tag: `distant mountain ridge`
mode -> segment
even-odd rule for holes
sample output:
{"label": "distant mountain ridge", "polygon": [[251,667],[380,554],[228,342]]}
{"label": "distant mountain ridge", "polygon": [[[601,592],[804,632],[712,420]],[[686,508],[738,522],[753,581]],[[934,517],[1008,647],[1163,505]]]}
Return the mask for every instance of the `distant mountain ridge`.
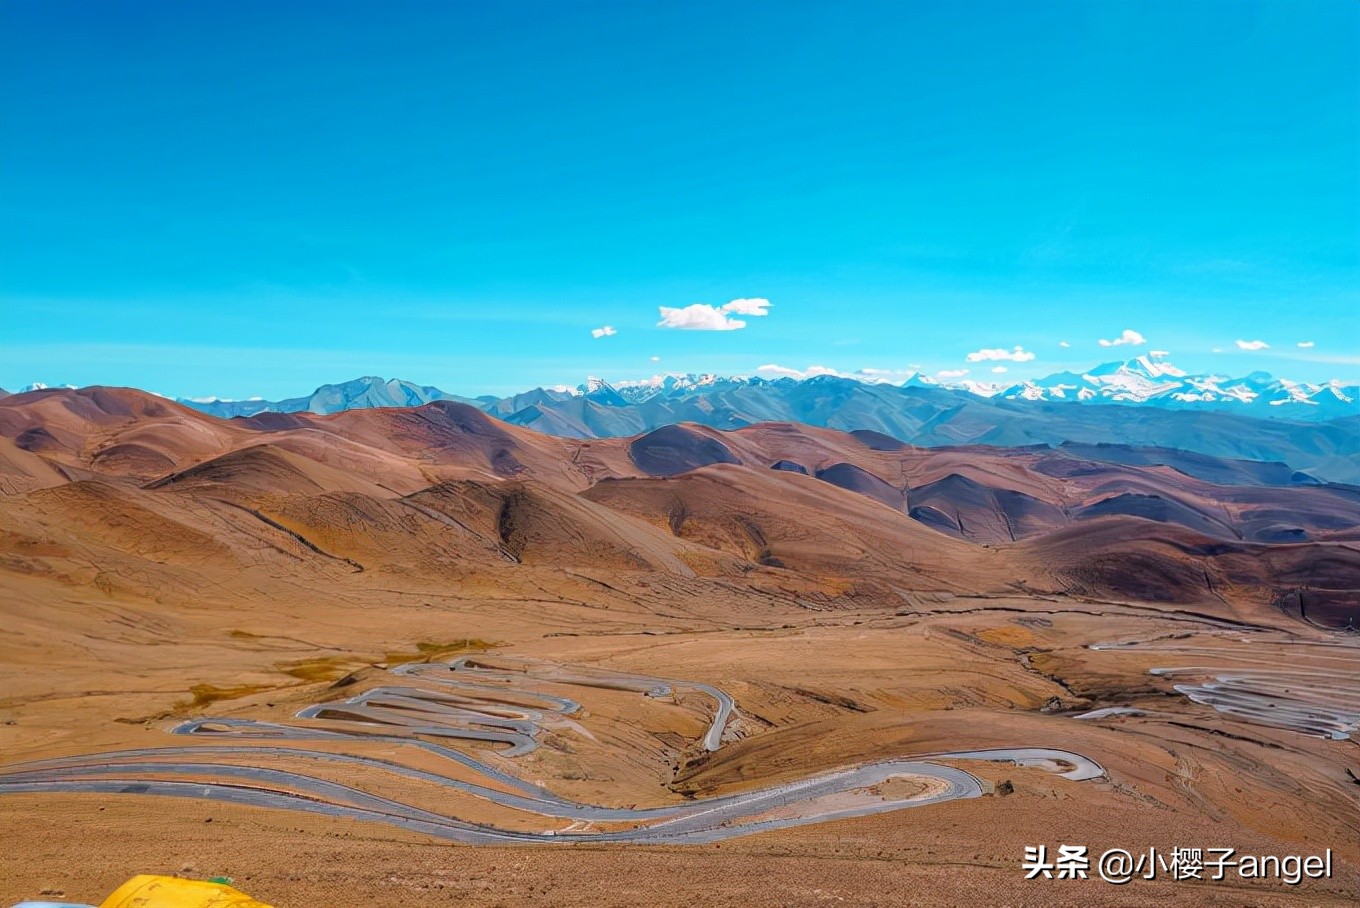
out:
{"label": "distant mountain ridge", "polygon": [[1281,416],[1293,419],[1328,419],[1360,411],[1360,385],[1348,385],[1336,380],[1323,383],[1310,383],[1277,378],[1259,370],[1239,379],[1212,374],[1190,375],[1166,361],[1145,355],[1122,363],[1106,363],[1081,374],[1059,373],[1035,380],[1025,381],[1000,389],[996,394],[1006,399],[1099,401],[1152,404],[1169,408],[1217,407],[1238,412],[1244,409],[1256,416]]}
{"label": "distant mountain ridge", "polygon": [[[792,384],[842,381],[865,385],[957,391],[982,399],[1147,405],[1167,409],[1223,410],[1237,414],[1304,420],[1327,420],[1360,413],[1360,385],[1333,381],[1317,383],[1280,379],[1260,371],[1238,378],[1214,374],[1191,375],[1162,358],[1146,354],[1127,361],[1104,363],[1083,372],[1058,372],[1042,378],[1012,382],[963,381],[945,382],[922,373],[911,373],[897,383],[865,376],[844,376],[832,373],[806,378],[725,377],[713,374],[663,374],[644,380],[611,384],[594,377],[575,387],[538,388],[503,398],[488,396],[470,398],[402,380],[370,376],[320,387],[310,395],[276,401],[259,399],[229,400],[216,398],[178,399],[184,404],[219,417],[246,416],[265,411],[330,413],[361,407],[417,406],[439,399],[471,403],[504,418],[539,406],[557,410],[572,399],[587,399],[598,405],[624,408],[664,400],[682,409],[685,402],[753,388],[777,398]],[[518,422],[526,425],[538,414],[526,413]]]}
{"label": "distant mountain ridge", "polygon": [[913,445],[929,447],[980,444],[1008,447],[1063,444],[1148,446],[1261,462],[1278,462],[1331,482],[1360,483],[1360,409],[1329,420],[1267,419],[1242,409],[1171,407],[1106,400],[1074,401],[979,396],[970,392],[923,383],[869,383],[832,375],[805,379],[728,379],[705,376],[668,385],[612,387],[600,384],[573,392],[543,389],[483,406],[487,411],[512,424],[559,436],[582,438],[632,436],[679,423],[695,423],[726,430],[767,422],[792,422],[859,433],[866,432]]}
{"label": "distant mountain ridge", "polygon": [[389,380],[374,376],[367,376],[342,383],[322,385],[308,396],[275,401],[253,398],[242,400],[230,400],[215,398],[179,398],[178,402],[220,418],[254,415],[263,412],[307,412],[326,414],[355,409],[382,407],[415,407],[438,400],[450,400],[474,404],[470,399],[447,393],[433,386],[424,386],[398,379]]}
{"label": "distant mountain ridge", "polygon": [[372,377],[322,387],[309,396],[283,401],[180,401],[218,417],[245,416],[268,411],[330,413],[356,408],[416,406],[436,400],[462,401],[508,423],[567,438],[602,438],[637,435],[684,422],[730,430],[763,422],[794,422],[848,431],[871,432],[905,443],[926,446],[981,444],[1004,446],[1129,444],[1181,450],[1218,457],[1287,464],[1289,470],[1332,482],[1360,483],[1360,387],[1296,382],[1257,373],[1238,379],[1207,375],[1192,376],[1160,358],[1146,356],[1107,364],[1079,373],[1063,373],[999,387],[975,382],[965,387],[947,386],[928,376],[913,373],[897,383],[827,374],[805,379],[672,374],[613,385],[594,377],[577,387],[538,388],[507,397],[461,398],[434,387]]}
{"label": "distant mountain ridge", "polygon": [[767,422],[789,422],[882,436],[884,440],[929,447],[975,444],[1015,447],[1034,445],[1138,445],[1284,465],[1311,478],[1360,485],[1360,388],[1335,383],[1316,385],[1277,379],[1258,373],[1242,379],[1189,375],[1156,357],[1098,366],[1084,373],[1064,373],[1004,387],[950,387],[917,373],[895,383],[827,374],[805,379],[670,374],[615,386],[594,377],[578,387],[538,388],[507,397],[462,398],[432,386],[371,376],[320,388],[311,395],[280,401],[180,400],[182,404],[220,418],[302,412],[328,414],[354,409],[417,406],[442,400],[466,404],[508,423],[559,437],[583,439],[640,435],[670,425],[693,423],[726,430]]}
{"label": "distant mountain ridge", "polygon": [[[719,585],[760,571],[787,597],[801,577],[825,591],[828,577],[846,577],[845,595],[903,601],[903,583],[926,583],[925,590],[1131,599],[1229,609],[1271,607],[1332,627],[1355,627],[1360,558],[1360,486],[1325,482],[1281,464],[1126,445],[911,446],[876,430],[844,432],[789,422],[766,422],[726,432],[689,422],[613,440],[555,437],[509,424],[470,404],[440,399],[416,408],[356,408],[330,415],[270,412],[224,421],[134,388],[34,390],[0,399],[0,494],[8,570],[59,584],[76,545],[136,556],[123,573],[137,578],[168,564],[226,564],[235,573],[301,567],[309,581],[361,572],[436,570],[442,582],[463,583],[472,570],[515,583],[513,571],[588,567],[643,580],[620,597],[641,594],[664,572],[686,585],[708,575]],[[1228,445],[1259,430],[1255,444],[1295,460],[1341,439],[1334,426],[1160,410],[975,399],[981,409],[935,421],[974,433],[987,412],[1152,414],[1159,435],[1188,420],[1207,445]],[[836,397],[846,387],[918,401],[959,392],[850,383],[834,378],[792,384],[858,416],[861,399]],[[56,559],[45,571],[28,568],[36,557]],[[612,393],[599,385],[573,400]]]}

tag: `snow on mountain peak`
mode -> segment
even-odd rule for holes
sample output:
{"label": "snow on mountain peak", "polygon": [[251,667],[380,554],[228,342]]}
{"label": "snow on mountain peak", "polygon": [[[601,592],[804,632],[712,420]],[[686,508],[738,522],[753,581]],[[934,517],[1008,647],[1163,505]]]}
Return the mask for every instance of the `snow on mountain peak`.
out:
{"label": "snow on mountain peak", "polygon": [[70,384],[50,385],[40,382],[34,382],[19,389],[19,393],[24,393],[34,391],[62,389],[75,389],[77,386]]}
{"label": "snow on mountain peak", "polygon": [[1183,370],[1168,362],[1162,362],[1145,355],[1137,357],[1133,362],[1150,377],[1169,376],[1179,378],[1184,377],[1188,374]]}
{"label": "snow on mountain peak", "polygon": [[[952,375],[942,380],[914,370],[864,369],[847,373],[823,367],[795,370],[779,368],[772,376],[669,372],[613,384],[593,375],[575,389],[561,384],[539,390],[545,394],[586,396],[594,406],[621,407],[675,399],[699,399],[706,405],[716,395],[773,393],[794,384],[831,385],[847,382],[930,393],[948,390],[1006,400],[1120,403],[1175,408],[1218,408],[1309,419],[1330,418],[1360,411],[1360,385],[1334,380],[1316,383],[1277,378],[1259,371],[1238,379],[1210,373],[1192,375],[1158,355],[1150,354],[1123,361],[1106,362],[1081,373],[1068,371],[1017,381],[988,381]],[[184,403],[220,416],[249,415],[266,410],[330,412],[365,406],[417,406],[430,400],[455,399],[436,388],[395,380],[368,378],[319,388],[313,396],[276,402],[259,400],[180,399]],[[484,396],[479,405],[494,406],[498,399]]]}

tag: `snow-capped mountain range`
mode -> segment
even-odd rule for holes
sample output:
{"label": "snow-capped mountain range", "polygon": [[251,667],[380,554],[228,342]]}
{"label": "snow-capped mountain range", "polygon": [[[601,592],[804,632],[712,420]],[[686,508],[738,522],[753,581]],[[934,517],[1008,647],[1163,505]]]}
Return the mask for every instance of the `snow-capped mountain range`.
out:
{"label": "snow-capped mountain range", "polygon": [[[1215,375],[1190,375],[1161,358],[1149,356],[1036,379],[1009,383],[961,382],[948,384],[918,373],[844,375],[818,368],[811,377],[775,367],[773,376],[659,375],[640,381],[610,383],[595,377],[577,386],[537,388],[507,397],[462,398],[433,387],[371,376],[322,387],[307,396],[278,401],[260,400],[183,399],[178,402],[221,418],[248,417],[271,411],[327,413],[370,407],[414,407],[437,401],[478,408],[506,423],[557,436],[580,438],[633,436],[678,423],[695,423],[727,431],[763,422],[793,422],[857,433],[874,445],[889,439],[920,446],[981,444],[1000,447],[1077,444],[1144,446],[1283,465],[1299,473],[1297,480],[1360,484],[1360,387],[1334,382],[1317,384],[1278,379],[1259,372],[1238,379]],[[70,393],[37,389],[35,394]]]}
{"label": "snow-capped mountain range", "polygon": [[1084,372],[1058,372],[1042,378],[1012,382],[992,382],[973,380],[944,381],[916,371],[895,380],[873,375],[846,375],[829,371],[810,378],[723,377],[715,374],[662,374],[645,380],[620,382],[611,385],[593,376],[577,388],[555,387],[553,393],[598,396],[612,392],[631,404],[679,393],[728,390],[737,387],[793,381],[810,381],[829,376],[869,384],[885,384],[900,387],[932,387],[964,391],[979,397],[1006,400],[1029,400],[1147,404],[1169,408],[1220,407],[1265,416],[1281,416],[1294,419],[1325,419],[1360,412],[1360,384],[1347,385],[1337,380],[1316,383],[1279,379],[1260,371],[1238,378],[1212,374],[1192,375],[1161,358],[1145,355],[1127,361],[1104,363]]}
{"label": "snow-capped mountain range", "polygon": [[1354,412],[1360,407],[1360,385],[1346,385],[1341,382],[1310,383],[1277,378],[1259,371],[1240,378],[1211,374],[1192,375],[1164,360],[1141,356],[1126,362],[1103,364],[1081,374],[1067,372],[1008,385],[967,388],[975,393],[1007,399],[1098,401],[1184,407],[1212,405],[1255,410],[1257,415],[1279,415],[1291,418],[1328,418]]}
{"label": "snow-capped mountain range", "polygon": [[[889,378],[877,373],[844,374],[825,369],[810,377],[721,376],[714,374],[660,374],[647,379],[612,383],[593,376],[579,386],[556,385],[502,398],[491,396],[468,398],[403,380],[366,377],[318,388],[311,395],[276,401],[260,399],[179,398],[180,403],[220,417],[247,416],[266,411],[332,413],[354,408],[418,406],[438,399],[465,402],[506,418],[529,407],[585,398],[597,406],[623,408],[662,401],[689,400],[745,390],[744,399],[763,388],[772,390],[792,385],[840,382],[966,392],[975,397],[999,400],[1145,405],[1167,409],[1220,409],[1246,415],[1313,421],[1360,414],[1360,385],[1334,381],[1315,383],[1276,378],[1262,371],[1238,378],[1214,374],[1191,375],[1162,358],[1146,354],[1127,361],[1104,363],[1083,372],[1059,372],[1040,378],[1013,382],[968,380],[944,381],[916,371]],[[48,386],[36,383],[20,391],[41,390]]]}

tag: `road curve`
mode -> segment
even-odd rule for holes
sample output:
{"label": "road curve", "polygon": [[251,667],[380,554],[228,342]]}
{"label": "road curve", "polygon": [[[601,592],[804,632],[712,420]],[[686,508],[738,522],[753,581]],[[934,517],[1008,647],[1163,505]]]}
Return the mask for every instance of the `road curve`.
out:
{"label": "road curve", "polygon": [[[717,750],[736,705],[730,696],[712,685],[534,664],[516,672],[462,658],[453,663],[403,665],[390,673],[407,682],[434,682],[441,690],[383,684],[348,699],[303,709],[298,725],[229,718],[199,718],[179,724],[172,731],[206,743],[66,757],[15,765],[0,770],[0,793],[88,792],[186,797],[376,821],[466,844],[557,843],[588,841],[640,844],[714,842],[768,830],[978,797],[985,787],[974,775],[939,760],[1002,760],[1045,769],[1075,781],[1099,778],[1105,771],[1088,758],[1065,751],[1029,748],[943,752],[859,765],[747,792],[654,807],[622,808],[584,804],[564,798],[470,754],[424,738],[473,740],[508,746],[497,757],[515,757],[532,749],[543,726],[560,726],[590,736],[571,716],[581,710],[577,701],[531,689],[532,682],[632,690],[651,697],[669,696],[676,688],[690,688],[712,697],[718,707],[700,743],[707,751]],[[419,781],[496,805],[517,818],[516,827],[540,825],[538,821],[570,821],[569,828],[534,831],[471,822],[298,771],[220,761],[221,757],[317,762]],[[456,764],[480,777],[478,783],[390,760],[310,746],[343,744],[398,744]],[[925,789],[916,795],[891,797],[879,786],[898,777],[920,780]]]}

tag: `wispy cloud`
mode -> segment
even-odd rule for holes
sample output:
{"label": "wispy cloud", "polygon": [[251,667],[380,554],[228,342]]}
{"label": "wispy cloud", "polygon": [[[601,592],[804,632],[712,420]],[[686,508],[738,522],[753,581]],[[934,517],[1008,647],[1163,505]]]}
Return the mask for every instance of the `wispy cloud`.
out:
{"label": "wispy cloud", "polygon": [[1360,366],[1360,355],[1346,355],[1303,353],[1279,353],[1275,355],[1283,359],[1294,361],[1334,365]]}
{"label": "wispy cloud", "polygon": [[776,364],[767,364],[757,367],[756,372],[761,375],[769,377],[784,377],[802,379],[824,376],[833,376],[850,379],[870,384],[881,383],[900,384],[920,374],[918,368],[892,369],[866,367],[851,371],[843,371],[830,367],[819,365],[812,365],[803,370]]}
{"label": "wispy cloud", "polygon": [[615,328],[608,325],[590,330],[591,336],[596,339],[615,335],[617,332]]}
{"label": "wispy cloud", "polygon": [[757,368],[757,373],[767,376],[801,379],[824,375],[834,375],[839,376],[843,374],[833,368],[817,365],[813,365],[804,370],[800,370],[775,364],[765,364]]}
{"label": "wispy cloud", "polygon": [[950,370],[942,370],[936,373],[936,377],[943,379],[948,379],[959,378],[970,373],[970,369],[952,369]]}
{"label": "wispy cloud", "polygon": [[1170,355],[1170,351],[1160,350],[1152,350],[1147,354],[1151,357],[1156,358],[1164,358]]}
{"label": "wispy cloud", "polygon": [[768,300],[759,298],[733,300],[721,306],[698,303],[681,308],[659,307],[660,320],[656,327],[685,330],[723,331],[736,330],[746,327],[747,321],[731,317],[735,315],[752,316],[766,316],[771,305]]}
{"label": "wispy cloud", "polygon": [[660,356],[651,356],[650,361],[654,363],[660,362],[661,358]]}
{"label": "wispy cloud", "polygon": [[1035,354],[1024,350],[1022,346],[1016,345],[1012,351],[1001,348],[986,348],[967,354],[966,358],[967,362],[998,361],[1028,362],[1035,359]]}
{"label": "wispy cloud", "polygon": [[1237,347],[1242,350],[1252,351],[1256,351],[1269,348],[1269,344],[1260,340],[1254,340],[1248,341],[1239,339],[1235,342]]}
{"label": "wispy cloud", "polygon": [[1147,342],[1145,337],[1140,333],[1131,329],[1125,329],[1120,335],[1112,339],[1099,339],[1098,344],[1103,347],[1127,345],[1141,345]]}
{"label": "wispy cloud", "polygon": [[920,374],[920,364],[910,364],[904,369],[887,369],[866,367],[851,373],[844,374],[845,377],[853,378],[870,383],[882,383],[901,384]]}
{"label": "wispy cloud", "polygon": [[1063,348],[1070,348],[1070,343],[1064,340],[1059,342],[1059,346]]}
{"label": "wispy cloud", "polygon": [[1312,341],[1297,342],[1297,347],[1302,348],[1313,348],[1316,344]]}
{"label": "wispy cloud", "polygon": [[748,299],[735,299],[721,307],[721,312],[752,316],[763,316],[768,315],[768,310],[771,305],[767,299],[759,298],[750,298]]}
{"label": "wispy cloud", "polygon": [[1008,372],[1008,367],[998,365],[992,368],[990,372],[999,374]]}

